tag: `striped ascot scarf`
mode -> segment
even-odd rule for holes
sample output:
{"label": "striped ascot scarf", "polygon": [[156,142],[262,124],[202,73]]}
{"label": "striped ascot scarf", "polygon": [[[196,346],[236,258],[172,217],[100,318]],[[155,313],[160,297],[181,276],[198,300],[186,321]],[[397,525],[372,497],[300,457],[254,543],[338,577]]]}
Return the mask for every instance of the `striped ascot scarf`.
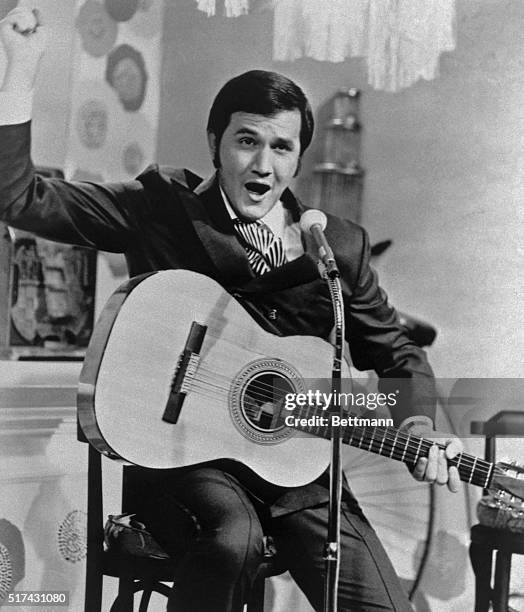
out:
{"label": "striped ascot scarf", "polygon": [[247,257],[252,269],[257,276],[261,276],[272,269],[281,266],[286,262],[286,258],[282,241],[281,239],[276,237],[270,229],[260,220],[250,223],[246,223],[237,218],[234,221],[234,225],[237,232],[246,251]]}

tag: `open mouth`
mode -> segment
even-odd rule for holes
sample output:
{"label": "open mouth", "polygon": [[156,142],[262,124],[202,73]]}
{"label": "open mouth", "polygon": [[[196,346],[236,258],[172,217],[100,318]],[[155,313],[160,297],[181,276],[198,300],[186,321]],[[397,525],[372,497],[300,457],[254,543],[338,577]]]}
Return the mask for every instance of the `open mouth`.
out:
{"label": "open mouth", "polygon": [[254,181],[250,181],[245,184],[245,186],[248,191],[257,195],[263,195],[270,190],[270,186],[266,184],[260,183]]}

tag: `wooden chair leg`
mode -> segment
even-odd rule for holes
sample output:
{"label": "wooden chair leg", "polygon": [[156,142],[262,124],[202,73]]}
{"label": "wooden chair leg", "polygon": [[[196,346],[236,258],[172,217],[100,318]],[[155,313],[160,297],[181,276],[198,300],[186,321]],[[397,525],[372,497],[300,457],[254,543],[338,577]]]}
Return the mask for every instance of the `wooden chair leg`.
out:
{"label": "wooden chair leg", "polygon": [[100,612],[102,608],[102,594],[103,578],[101,570],[95,570],[93,576],[90,577],[91,571],[87,570],[85,597],[85,601],[84,612]]}
{"label": "wooden chair leg", "polygon": [[140,600],[139,608],[138,612],[147,612],[147,610],[150,600],[152,593],[152,589],[149,585],[148,587],[144,588],[141,599]]}
{"label": "wooden chair leg", "polygon": [[142,592],[140,600],[138,612],[147,612],[151,597],[153,592],[157,592],[167,599],[170,593],[170,587],[160,582],[138,581],[132,579],[122,578],[119,581],[119,592],[111,607],[110,612],[133,612],[134,607],[134,594]]}
{"label": "wooden chair leg", "polygon": [[133,612],[135,584],[133,579],[128,577],[120,577],[119,580],[118,593],[117,597],[113,603],[110,612]]}
{"label": "wooden chair leg", "polygon": [[87,519],[87,543],[86,566],[85,597],[85,612],[100,612],[102,608],[103,572],[102,564],[103,534],[101,529],[102,521],[102,493],[101,456],[93,447],[89,446],[88,457],[88,475],[90,490],[88,498]]}

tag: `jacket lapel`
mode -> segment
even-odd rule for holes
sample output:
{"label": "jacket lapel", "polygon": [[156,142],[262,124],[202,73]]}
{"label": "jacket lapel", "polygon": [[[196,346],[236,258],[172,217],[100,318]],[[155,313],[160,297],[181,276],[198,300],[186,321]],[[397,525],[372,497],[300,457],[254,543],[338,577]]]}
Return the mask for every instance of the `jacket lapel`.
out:
{"label": "jacket lapel", "polygon": [[186,211],[204,248],[219,272],[218,278],[224,286],[233,285],[242,285],[254,277],[244,249],[237,239],[233,224],[223,204],[217,180],[205,181],[183,200]]}

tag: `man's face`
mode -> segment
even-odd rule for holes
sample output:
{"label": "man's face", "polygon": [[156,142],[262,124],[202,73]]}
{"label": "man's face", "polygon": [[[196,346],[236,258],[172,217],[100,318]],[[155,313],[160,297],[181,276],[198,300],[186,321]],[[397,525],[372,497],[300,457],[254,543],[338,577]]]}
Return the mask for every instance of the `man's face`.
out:
{"label": "man's face", "polygon": [[[300,139],[301,117],[299,110],[279,111],[273,117],[243,112],[236,112],[231,115],[230,122],[222,136],[219,148],[220,167],[218,173],[220,184],[227,196],[231,205],[240,218],[247,221],[254,221],[261,218],[269,212],[280,198],[282,193],[289,185],[297,170],[300,156]],[[211,152],[214,157],[216,143],[214,134],[208,134]]]}

